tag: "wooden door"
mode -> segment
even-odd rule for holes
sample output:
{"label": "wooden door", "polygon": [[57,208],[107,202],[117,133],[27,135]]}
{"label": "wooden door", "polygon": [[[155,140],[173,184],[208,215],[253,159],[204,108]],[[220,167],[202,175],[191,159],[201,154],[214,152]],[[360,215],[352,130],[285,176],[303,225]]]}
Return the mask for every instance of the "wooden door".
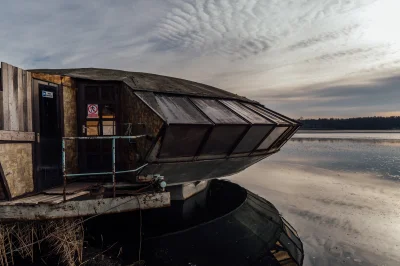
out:
{"label": "wooden door", "polygon": [[[78,95],[79,117],[78,130],[80,136],[90,137],[103,136],[118,135],[118,130],[117,123],[119,115],[118,105],[119,93],[119,85],[108,83],[93,83],[83,83],[78,85],[79,92]],[[81,172],[90,172],[111,171],[112,167],[112,139],[103,140],[91,139],[89,140],[82,140],[78,141],[79,145],[79,167]]]}

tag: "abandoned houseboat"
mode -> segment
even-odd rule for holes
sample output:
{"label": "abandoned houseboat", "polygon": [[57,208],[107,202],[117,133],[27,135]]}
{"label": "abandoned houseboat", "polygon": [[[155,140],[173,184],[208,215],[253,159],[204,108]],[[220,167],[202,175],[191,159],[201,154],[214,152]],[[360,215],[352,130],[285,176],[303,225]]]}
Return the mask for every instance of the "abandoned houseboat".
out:
{"label": "abandoned houseboat", "polygon": [[41,220],[95,215],[101,213],[114,213],[127,212],[139,209],[150,209],[170,206],[172,200],[184,200],[209,188],[209,180],[235,174],[277,152],[294,134],[300,126],[298,122],[273,111],[254,101],[210,86],[186,80],[152,74],[105,69],[88,68],[82,69],[44,69],[27,71],[1,62],[0,106],[0,222]]}

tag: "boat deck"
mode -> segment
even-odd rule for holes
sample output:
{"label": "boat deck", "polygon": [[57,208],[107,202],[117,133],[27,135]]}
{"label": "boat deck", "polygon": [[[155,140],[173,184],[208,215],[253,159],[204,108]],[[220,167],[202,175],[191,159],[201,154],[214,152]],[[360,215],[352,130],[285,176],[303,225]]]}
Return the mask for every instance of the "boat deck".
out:
{"label": "boat deck", "polygon": [[132,211],[140,209],[147,209],[167,207],[170,206],[170,192],[155,192],[151,191],[133,195],[112,197],[103,197],[103,194],[95,193],[104,186],[97,183],[85,183],[72,183],[67,185],[66,190],[66,199],[64,202],[64,190],[63,186],[50,189],[37,194],[9,201],[0,202],[0,222],[8,221],[41,220],[64,218],[79,217],[103,214],[119,213]]}

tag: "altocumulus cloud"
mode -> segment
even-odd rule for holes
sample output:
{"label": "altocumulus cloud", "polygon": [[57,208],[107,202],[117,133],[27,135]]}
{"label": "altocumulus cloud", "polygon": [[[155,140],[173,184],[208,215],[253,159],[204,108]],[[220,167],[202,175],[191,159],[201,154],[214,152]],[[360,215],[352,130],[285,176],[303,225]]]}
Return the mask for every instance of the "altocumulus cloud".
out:
{"label": "altocumulus cloud", "polygon": [[[185,0],[91,1],[17,1],[0,0],[1,7],[0,14],[0,59],[26,68],[97,67],[118,68],[176,76],[210,84],[253,98],[292,116],[347,116],[382,113],[387,114],[397,111],[395,104],[386,97],[376,97],[388,91],[391,96],[397,85],[396,75],[400,66],[400,38],[397,28],[400,23],[400,16],[396,13],[400,6],[400,2],[395,0]],[[362,97],[353,96],[359,93]]]}

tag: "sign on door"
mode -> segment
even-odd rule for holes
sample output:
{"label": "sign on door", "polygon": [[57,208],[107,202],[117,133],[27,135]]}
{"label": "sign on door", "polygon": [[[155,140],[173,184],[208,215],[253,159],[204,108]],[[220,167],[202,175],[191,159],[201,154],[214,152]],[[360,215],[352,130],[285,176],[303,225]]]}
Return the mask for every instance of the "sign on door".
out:
{"label": "sign on door", "polygon": [[88,104],[87,107],[87,118],[99,118],[99,111],[98,104]]}

